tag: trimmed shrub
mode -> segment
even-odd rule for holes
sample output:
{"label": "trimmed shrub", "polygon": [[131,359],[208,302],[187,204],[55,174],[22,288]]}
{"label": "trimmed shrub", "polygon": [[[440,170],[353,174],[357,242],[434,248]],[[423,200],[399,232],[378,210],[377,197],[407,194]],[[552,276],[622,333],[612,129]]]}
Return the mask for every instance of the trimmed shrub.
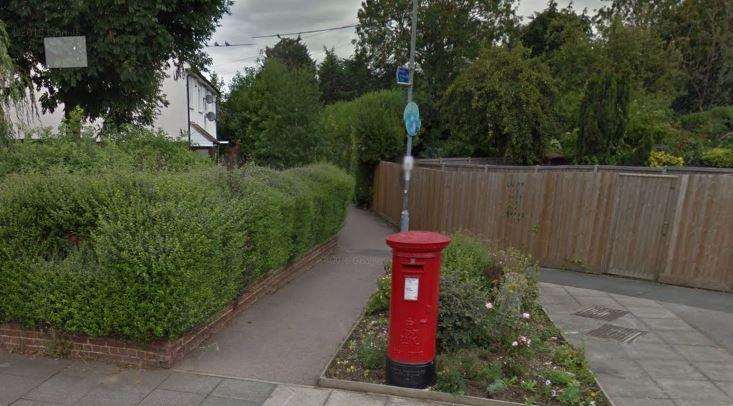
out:
{"label": "trimmed shrub", "polygon": [[353,185],[350,177],[332,165],[316,165],[279,172],[253,167],[232,171],[210,166],[187,171],[167,171],[155,172],[115,169],[87,175],[88,166],[76,173],[63,173],[63,169],[77,170],[79,166],[65,164],[59,166],[49,165],[45,173],[10,174],[0,184],[0,298],[0,322],[15,321],[28,326],[42,326],[94,336],[112,336],[141,342],[176,337],[205,320],[220,309],[246,286],[269,270],[281,267],[294,257],[334,234],[340,226],[351,198]]}
{"label": "trimmed shrub", "polygon": [[371,203],[374,171],[381,160],[396,160],[404,153],[405,143],[405,132],[402,122],[402,112],[404,108],[404,98],[400,90],[384,90],[368,93],[353,101],[336,103],[325,108],[323,120],[323,131],[328,145],[334,156],[328,158],[340,166],[349,169],[356,179],[355,199],[357,204],[368,207]]}
{"label": "trimmed shrub", "polygon": [[733,148],[717,147],[708,149],[702,152],[702,162],[707,166],[725,168],[733,168]]}
{"label": "trimmed shrub", "polygon": [[120,169],[155,171],[177,171],[210,166],[210,161],[206,158],[190,152],[185,143],[169,141],[164,134],[133,126],[122,126],[113,133],[103,137],[100,143],[90,135],[75,137],[64,134],[59,137],[42,139],[38,141],[12,142],[8,145],[0,148],[0,178],[11,173],[32,173],[67,172],[91,174]]}
{"label": "trimmed shrub", "polygon": [[684,166],[684,158],[672,155],[664,151],[652,151],[649,156],[648,161],[648,165],[651,167],[657,167],[676,166],[674,167]]}

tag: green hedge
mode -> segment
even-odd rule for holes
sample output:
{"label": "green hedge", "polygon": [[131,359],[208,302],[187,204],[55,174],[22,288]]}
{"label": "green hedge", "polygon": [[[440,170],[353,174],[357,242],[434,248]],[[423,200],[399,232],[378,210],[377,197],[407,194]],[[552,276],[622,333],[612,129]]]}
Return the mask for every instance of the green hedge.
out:
{"label": "green hedge", "polygon": [[[22,173],[55,171],[81,173],[93,173],[121,169],[155,171],[173,171],[212,166],[209,159],[190,152],[184,142],[173,142],[167,139],[164,134],[133,126],[123,126],[115,131],[113,135],[92,134],[78,138],[62,135],[58,137],[50,137],[39,140],[21,142],[16,141],[5,147],[0,147],[0,178],[11,173]],[[100,143],[93,137],[103,138]]]}
{"label": "green hedge", "polygon": [[322,128],[328,149],[333,152],[329,159],[354,174],[356,181],[355,199],[357,204],[368,207],[371,203],[374,171],[381,160],[396,161],[404,154],[406,138],[404,127],[402,123],[402,114],[405,102],[401,90],[384,90],[368,93],[352,101],[335,103],[325,108]]}
{"label": "green hedge", "polygon": [[[46,165],[40,174],[29,169],[6,175],[0,185],[0,322],[15,321],[28,326],[52,327],[71,333],[117,337],[142,342],[163,338],[173,338],[205,320],[231,300],[249,283],[267,271],[285,265],[288,261],[335,234],[342,224],[347,206],[352,198],[353,181],[345,172],[331,165],[321,164],[279,172],[256,167],[247,167],[234,171],[208,166],[197,167],[189,171],[136,171],[126,167],[92,174],[62,160],[64,165]],[[90,153],[108,153],[89,148]],[[44,144],[27,148],[44,149]]]}

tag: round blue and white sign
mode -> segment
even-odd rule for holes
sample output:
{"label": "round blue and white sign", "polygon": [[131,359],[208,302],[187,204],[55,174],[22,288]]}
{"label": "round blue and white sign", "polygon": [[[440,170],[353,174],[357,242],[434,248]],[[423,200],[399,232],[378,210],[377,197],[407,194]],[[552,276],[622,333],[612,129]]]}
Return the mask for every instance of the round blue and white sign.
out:
{"label": "round blue and white sign", "polygon": [[404,111],[403,118],[407,132],[410,137],[414,137],[420,129],[421,125],[419,110],[418,106],[415,102],[411,102],[406,105],[406,107]]}

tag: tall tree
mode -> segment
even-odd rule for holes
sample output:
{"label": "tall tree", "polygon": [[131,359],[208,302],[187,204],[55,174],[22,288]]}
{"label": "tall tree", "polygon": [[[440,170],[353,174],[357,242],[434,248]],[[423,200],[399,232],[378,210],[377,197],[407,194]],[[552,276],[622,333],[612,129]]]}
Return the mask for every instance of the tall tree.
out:
{"label": "tall tree", "polygon": [[368,92],[376,90],[379,88],[378,80],[369,68],[368,59],[364,52],[357,50],[351,57],[344,60],[343,63],[345,75],[348,79],[348,83],[344,86],[348,89],[346,95],[344,96],[346,100],[352,100],[361,96]]}
{"label": "tall tree", "polygon": [[605,73],[594,76],[588,83],[585,95],[581,104],[579,122],[579,131],[576,149],[578,163],[599,164],[613,164],[615,157],[621,148],[626,128],[629,118],[630,88],[628,79],[613,73]]}
{"label": "tall tree", "polygon": [[535,13],[531,21],[520,29],[520,37],[523,45],[531,50],[532,56],[551,55],[567,44],[572,42],[589,40],[592,35],[592,29],[591,18],[584,14],[577,14],[570,5],[563,9],[559,9],[556,0],[550,0],[547,7],[544,11]]}
{"label": "tall tree", "polygon": [[236,141],[240,142],[244,139],[246,130],[249,125],[250,118],[247,112],[249,108],[250,92],[254,84],[256,73],[255,68],[245,68],[244,71],[236,73],[230,84],[228,93],[224,95],[219,108],[219,116],[217,120],[217,133],[225,140]]}
{"label": "tall tree", "polygon": [[242,148],[249,158],[260,164],[281,168],[303,165],[323,157],[323,139],[320,135],[319,128],[321,111],[320,92],[310,69],[289,69],[277,59],[266,60],[261,70],[255,76],[241,77],[243,93],[235,95],[240,100],[229,98],[236,107],[231,118],[244,129],[234,133],[236,140],[241,141]]}
{"label": "tall tree", "polygon": [[[478,56],[479,50],[483,44],[490,44],[506,38],[515,26],[517,21],[513,11],[514,0],[468,0],[460,1],[426,0],[418,3],[418,32],[416,50],[416,59],[419,75],[416,85],[425,89],[431,101],[437,101],[442,93],[461,70]],[[358,13],[357,48],[367,56],[370,67],[382,80],[384,85],[391,85],[394,81],[394,73],[397,66],[407,63],[409,58],[411,17],[411,0],[364,0]]]}
{"label": "tall tree", "polygon": [[599,11],[600,21],[609,26],[615,19],[620,19],[624,24],[649,30],[655,32],[666,45],[676,50],[681,55],[681,65],[686,77],[685,92],[673,104],[678,111],[699,111],[715,105],[733,104],[733,3],[728,0],[610,0],[610,5]]}
{"label": "tall tree", "polygon": [[[222,15],[229,10],[230,0],[151,0],[147,1],[115,0],[84,1],[80,0],[5,0],[0,8],[0,20],[14,22],[7,28],[10,39],[9,54],[21,75],[31,80],[37,86],[46,88],[48,93],[39,99],[44,110],[54,110],[62,102],[68,113],[79,105],[90,118],[103,117],[114,123],[133,121],[148,123],[152,121],[156,107],[166,102],[158,92],[165,71],[171,61],[180,66],[184,61],[200,68],[210,60],[202,51],[203,43],[210,37]],[[89,67],[68,69],[47,69],[44,52],[44,37],[63,36],[86,35]]]}
{"label": "tall tree", "polygon": [[281,63],[291,70],[307,68],[315,72],[316,66],[315,62],[311,57],[305,43],[303,43],[300,35],[295,39],[286,37],[282,38],[272,47],[266,47],[265,52],[266,61],[272,59],[276,59]]}
{"label": "tall tree", "polygon": [[546,65],[536,58],[528,58],[529,51],[520,45],[511,48],[505,45],[490,47],[482,51],[480,57],[449,86],[440,103],[440,111],[451,130],[450,152],[458,156],[501,156],[514,163],[527,164],[536,164],[542,161],[546,141],[556,133],[551,106],[555,96],[555,90],[550,72]]}
{"label": "tall tree", "polygon": [[565,132],[570,132],[577,127],[578,117],[578,110],[587,79],[595,73],[602,64],[598,44],[593,37],[590,17],[583,13],[576,12],[571,5],[560,9],[555,1],[551,0],[546,9],[535,14],[531,21],[520,29],[520,38],[523,45],[531,49],[533,57],[539,58],[546,62],[557,80],[558,90],[557,99],[553,106],[561,129]]}
{"label": "tall tree", "polygon": [[329,104],[341,100],[345,99],[345,93],[347,90],[345,87],[347,79],[343,61],[336,55],[334,49],[330,49],[324,48],[325,56],[318,68],[318,80],[322,99],[325,104]]}

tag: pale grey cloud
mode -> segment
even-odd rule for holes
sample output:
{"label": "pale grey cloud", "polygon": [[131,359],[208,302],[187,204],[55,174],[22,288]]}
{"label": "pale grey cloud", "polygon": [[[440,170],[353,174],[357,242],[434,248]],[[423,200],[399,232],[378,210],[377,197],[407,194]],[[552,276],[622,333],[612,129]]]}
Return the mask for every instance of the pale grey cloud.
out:
{"label": "pale grey cloud", "polygon": [[[273,45],[279,40],[275,38],[251,39],[252,36],[311,30],[353,24],[357,22],[357,13],[361,5],[361,0],[235,0],[231,14],[224,17],[211,42],[218,41],[221,45],[226,41],[230,43],[255,43],[256,46],[220,48],[206,48],[214,63],[210,68],[228,83],[236,72],[247,66],[254,66],[264,47]],[[324,57],[323,47],[334,48],[339,56],[348,58],[353,52],[352,40],[356,39],[355,29],[349,29],[301,35],[307,45],[313,58],[318,62]],[[516,13],[521,16],[530,16],[546,7],[547,0],[520,0]],[[591,13],[601,5],[601,0],[578,0],[573,3],[576,9],[588,8]],[[563,7],[568,4],[568,0],[558,0],[559,5]]]}

